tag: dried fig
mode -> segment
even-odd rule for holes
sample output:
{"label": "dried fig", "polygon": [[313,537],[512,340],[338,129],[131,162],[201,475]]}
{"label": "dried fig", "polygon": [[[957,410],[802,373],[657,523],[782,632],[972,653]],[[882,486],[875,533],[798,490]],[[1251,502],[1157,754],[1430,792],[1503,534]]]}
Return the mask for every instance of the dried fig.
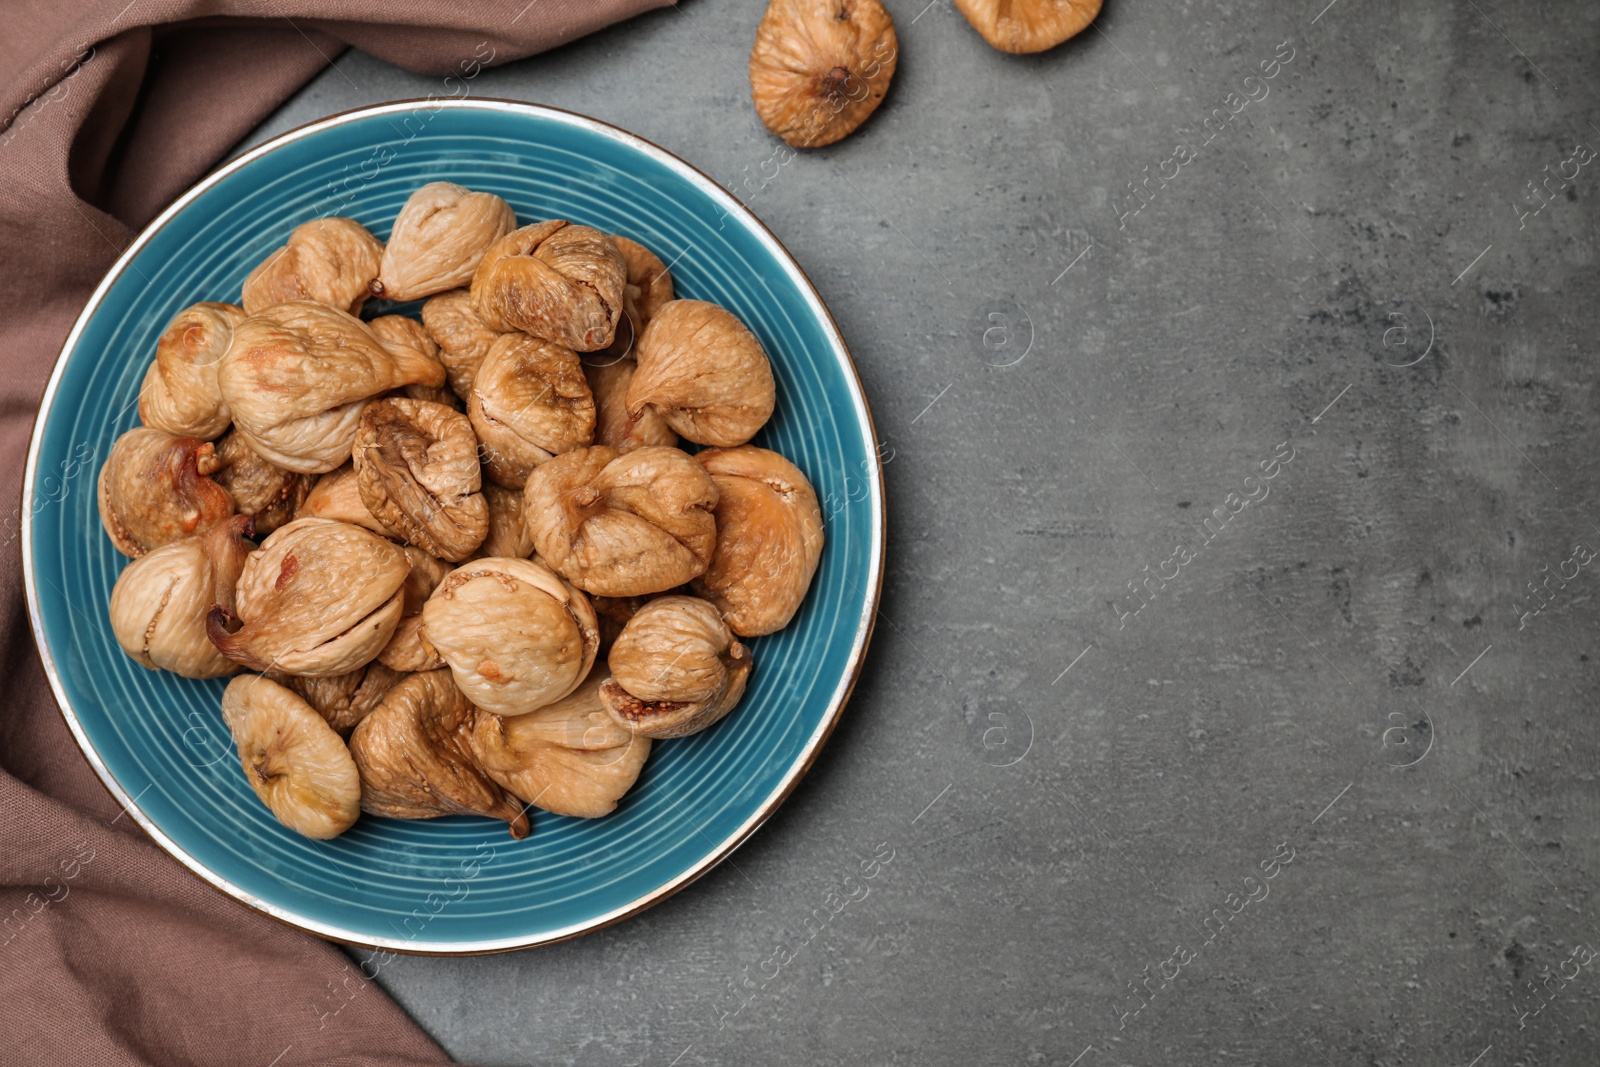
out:
{"label": "dried fig", "polygon": [[370,288],[374,295],[397,301],[416,300],[469,284],[484,254],[493,243],[516,228],[515,211],[500,196],[470,191],[452,182],[430,182],[413,192],[400,211],[382,255],[379,275]]}
{"label": "dried fig", "polygon": [[400,539],[399,535],[371,514],[361,497],[353,462],[348,462],[338,468],[317,478],[305,500],[294,514],[294,519],[309,518],[328,519],[357,525],[387,538]]}
{"label": "dried fig", "polygon": [[483,489],[489,511],[489,532],[478,550],[478,557],[495,557],[528,558],[533,554],[533,543],[524,520],[523,493],[519,490],[508,489],[488,483]]}
{"label": "dried fig", "polygon": [[458,399],[448,385],[448,371],[443,367],[438,346],[428,334],[421,323],[401,315],[388,315],[372,319],[366,323],[385,347],[401,346],[439,365],[446,384],[430,385],[415,383],[403,387],[403,394],[412,399],[429,401],[459,409]]}
{"label": "dried fig", "polygon": [[601,350],[611,344],[625,305],[626,264],[616,245],[604,233],[586,226],[555,220],[523,227],[498,240],[483,257],[470,286],[474,308],[487,326],[501,330],[516,329],[580,352]]}
{"label": "dried fig", "polygon": [[700,444],[727,448],[745,443],[765,424],[775,407],[775,385],[770,363],[758,340],[738,318],[722,307],[701,301],[675,300],[661,307],[636,345],[637,368],[627,394],[627,410],[637,418],[649,404],[682,437]]}
{"label": "dried fig", "polygon": [[260,455],[279,466],[306,474],[332,470],[347,460],[363,403],[385,392],[413,383],[437,386],[444,382],[443,366],[401,345],[385,347],[365,324],[347,313],[310,301],[294,301],[266,309],[241,323],[219,369],[219,383],[238,430]]}
{"label": "dried fig", "polygon": [[423,305],[422,316],[425,330],[439,347],[438,357],[445,366],[450,387],[463,401],[470,398],[477,370],[493,345],[506,331],[495,330],[486,325],[472,306],[472,298],[468,289],[457,289],[431,298]]}
{"label": "dried fig", "polygon": [[479,368],[467,407],[471,425],[481,445],[485,468],[493,481],[507,488],[521,488],[533,469],[553,456],[591,443],[595,425],[595,406],[578,357],[566,347],[523,334],[508,334],[497,340]]}
{"label": "dried fig", "polygon": [[768,129],[793,147],[811,148],[830,144],[850,134],[876,110],[887,92],[896,67],[898,52],[892,17],[879,0],[772,0],[759,24],[748,68],[755,109]]}
{"label": "dried fig", "polygon": [[803,473],[780,454],[750,445],[732,449],[703,451],[694,458],[708,471],[720,492],[716,513],[718,537],[715,553],[707,571],[692,582],[693,591],[713,603],[734,633],[746,637],[772,633],[788,624],[802,603],[818,565],[823,545],[823,519],[815,492]]}
{"label": "dried fig", "polygon": [[674,299],[673,281],[666,264],[652,251],[636,241],[620,235],[612,235],[612,240],[625,260],[627,290],[641,330],[653,317],[660,306]]}
{"label": "dried fig", "polygon": [[375,709],[380,700],[407,675],[375,660],[353,672],[329,677],[305,677],[273,673],[268,677],[293,691],[310,705],[342,737],[347,737],[357,724]]}
{"label": "dried fig", "polygon": [[332,217],[313,220],[295,227],[285,245],[277,249],[250,273],[243,285],[242,305],[251,316],[273,306],[294,301],[309,300],[356,315],[369,294],[369,285],[378,274],[384,246],[360,224],[349,218]]}
{"label": "dried fig", "polygon": [[243,309],[229,303],[198,303],[178,313],[158,339],[156,355],[142,383],[138,404],[140,420],[147,426],[177,435],[212,440],[225,431],[232,418],[221,396],[217,381],[218,362],[231,343],[233,331],[246,316]]}
{"label": "dried fig", "polygon": [[1004,52],[1017,54],[1036,53],[1052,48],[1079,33],[1093,21],[1102,6],[1102,0],[955,0],[955,6],[990,45]]}
{"label": "dried fig", "polygon": [[330,839],[347,830],[360,816],[361,782],[353,757],[337,733],[299,696],[268,678],[247,675],[231,681],[222,696],[222,716],[237,745],[246,779],[258,796],[283,825],[309,838]]}
{"label": "dried fig", "polygon": [[239,513],[253,516],[256,535],[265,536],[290,520],[305,501],[315,480],[313,476],[288,471],[265,460],[236,432],[230,432],[215,443],[215,454],[219,467],[213,479],[230,494]]}
{"label": "dried fig", "polygon": [[608,815],[637,779],[649,754],[651,740],[616,725],[601,703],[597,692],[606,672],[595,669],[577,690],[561,700],[525,715],[504,717],[479,710],[469,740],[478,765],[509,793],[544,810],[573,817],[592,818]]}
{"label": "dried fig", "polygon": [[645,406],[636,417],[630,414],[627,404],[628,390],[637,369],[636,363],[630,358],[598,364],[585,360],[583,369],[594,399],[596,415],[594,443],[613,447],[623,452],[645,445],[675,446],[678,442],[678,436],[653,407]]}
{"label": "dried fig", "polygon": [[164,545],[134,560],[120,573],[110,596],[110,619],[114,635],[123,649],[146,668],[168,670],[188,678],[225,677],[238,667],[219,652],[206,635],[206,615],[214,604],[232,608],[235,587],[248,554],[256,547],[250,541],[251,517],[235,516],[201,534]]}
{"label": "dried fig", "polygon": [[[254,670],[323,677],[348,673],[371,661],[391,638],[403,609],[403,585],[411,565],[401,548],[357,526],[321,519],[297,519],[274,532],[246,562],[237,587],[234,610],[216,606],[206,619],[209,636],[226,657]],[[230,623],[237,620],[244,625],[230,633]]]}
{"label": "dried fig", "polygon": [[422,609],[434,590],[452,569],[449,564],[413,546],[406,546],[403,550],[411,562],[411,570],[403,587],[402,616],[391,639],[375,661],[398,671],[417,672],[440,669],[446,666],[445,661],[424,637],[422,631]]}
{"label": "dried fig", "polygon": [[681,737],[706,729],[729,713],[743,695],[752,663],[748,649],[736,640],[713,606],[695,597],[667,596],[650,601],[635,614],[615,641],[607,658],[612,677],[600,686],[599,697],[616,722],[632,732],[655,738]]}
{"label": "dried fig", "polygon": [[617,597],[591,596],[590,600],[598,618],[600,638],[600,651],[607,652],[632,616],[652,598],[647,596]]}
{"label": "dried fig", "polygon": [[622,597],[660,592],[682,584],[704,572],[713,555],[717,534],[713,512],[717,502],[717,488],[708,474],[689,456],[673,447],[645,446],[624,454],[602,445],[561,455],[535,469],[524,492],[525,521],[540,557],[579,588],[596,595]]}
{"label": "dried fig", "polygon": [[467,558],[486,537],[488,526],[488,505],[482,494],[477,440],[466,416],[444,405],[402,398],[373,401],[366,406],[359,423],[352,454],[358,491],[367,510],[387,527],[426,552],[452,562]]}
{"label": "dried fig", "polygon": [[98,507],[104,528],[119,552],[135,558],[154,548],[206,530],[228,518],[235,510],[229,493],[208,476],[218,468],[213,444],[190,437],[176,437],[158,430],[140,427],[120,435],[100,472],[97,487]]}
{"label": "dried fig", "polygon": [[446,576],[423,607],[423,637],[449,664],[456,683],[475,705],[496,714],[525,714],[568,695],[586,675],[598,651],[597,621],[588,600],[540,562],[520,559],[487,558],[464,564]]}
{"label": "dried fig", "polygon": [[476,711],[445,670],[410,675],[390,690],[350,736],[349,749],[360,775],[360,808],[368,813],[406,819],[423,819],[452,814],[480,814],[508,821],[512,838],[526,838],[531,826],[523,806],[480,770],[473,759],[469,738]]}

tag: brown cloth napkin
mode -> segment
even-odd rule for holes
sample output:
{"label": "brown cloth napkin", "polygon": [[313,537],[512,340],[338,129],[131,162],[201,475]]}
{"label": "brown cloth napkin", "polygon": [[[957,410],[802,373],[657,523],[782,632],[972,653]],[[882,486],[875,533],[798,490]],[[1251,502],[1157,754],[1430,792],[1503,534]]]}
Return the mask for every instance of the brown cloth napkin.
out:
{"label": "brown cloth napkin", "polygon": [[[446,76],[492,51],[496,64],[547,49],[672,0],[471,0],[435,5],[352,0],[111,0],[75,5],[57,0],[9,0],[0,39],[0,470],[4,671],[0,685],[0,1061],[8,1065],[228,1065],[232,1067],[415,1065],[448,1062],[442,1051],[337,949],[252,912],[193,877],[150,842],[103,789],[68,732],[45,681],[25,614],[17,531],[21,477],[28,438],[43,386],[71,323],[114,258],[135,232],[349,44],[416,72]],[[74,489],[92,492],[93,470]]]}

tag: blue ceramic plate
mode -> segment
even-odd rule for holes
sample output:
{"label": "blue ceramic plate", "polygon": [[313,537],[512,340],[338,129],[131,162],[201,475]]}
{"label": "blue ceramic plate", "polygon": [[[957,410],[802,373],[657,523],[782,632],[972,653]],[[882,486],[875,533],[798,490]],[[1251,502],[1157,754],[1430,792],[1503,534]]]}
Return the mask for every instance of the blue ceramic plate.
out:
{"label": "blue ceramic plate", "polygon": [[[287,133],[228,164],[171,205],[119,258],[72,329],[46,392],[28,458],[22,548],[31,621],[56,696],[82,749],[116,799],[172,856],[227,894],[288,923],[338,941],[405,952],[451,954],[503,951],[568,938],[636,913],[686,885],[722,860],[772,814],[819,754],[857,678],[875,615],[884,549],[881,474],[868,408],[844,341],[806,276],[768,230],[710,179],[658,147],[590,118],[519,102],[397,102],[335,116]],[[144,670],[119,650],[108,624],[108,595],[125,562],[102,531],[95,504],[94,477],[118,435],[137,424],[136,394],[161,330],[176,311],[201,300],[238,301],[242,279],[300,222],[326,215],[352,216],[382,238],[411,191],[441,178],[503,196],[524,222],[560,217],[636,238],[670,264],[679,295],[722,303],[749,325],[771,356],[778,383],[777,414],[755,440],[799,464],[824,502],[828,540],[811,592],[794,622],[781,633],[753,640],[754,680],[737,712],[698,736],[657,743],[635,789],[607,819],[580,820],[535,813],[533,836],[515,843],[497,821],[460,817],[414,822],[368,817],[333,842],[310,841],[282,828],[248,788],[218,709],[223,681],[201,682]]]}

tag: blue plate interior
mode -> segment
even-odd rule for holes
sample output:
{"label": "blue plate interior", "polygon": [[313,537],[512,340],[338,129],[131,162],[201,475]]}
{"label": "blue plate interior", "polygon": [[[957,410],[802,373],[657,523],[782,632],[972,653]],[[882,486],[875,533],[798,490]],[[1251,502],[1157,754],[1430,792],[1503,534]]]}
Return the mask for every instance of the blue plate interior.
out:
{"label": "blue plate interior", "polygon": [[[93,302],[66,350],[34,440],[29,548],[35,626],[61,698],[85,749],[146,828],[191,867],[235,896],[297,925],[346,941],[423,952],[491,951],[563,938],[639,909],[704,870],[768,815],[815,755],[852,684],[870,627],[880,570],[881,496],[874,440],[849,357],[803,276],[765,231],[709,182],[661,151],[590,120],[525,105],[478,102],[433,110],[391,104],[316,124],[246,154],[157,223]],[[657,743],[638,784],[610,818],[583,821],[535,812],[533,836],[514,843],[501,823],[459,816],[417,823],[370,817],[333,842],[312,842],[282,828],[248,788],[218,710],[224,681],[201,682],[144,670],[119,650],[106,619],[109,593],[125,562],[102,532],[93,481],[117,436],[137,424],[137,390],[163,326],[180,309],[200,300],[237,301],[242,280],[300,221],[347,214],[384,239],[403,201],[421,183],[443,179],[503,196],[524,222],[560,217],[634,237],[670,263],[679,295],[717,302],[737,313],[767,347],[778,381],[778,412],[754,442],[782,452],[807,473],[825,504],[828,544],[802,612],[784,632],[753,640],[754,682],[736,713],[700,736]]]}

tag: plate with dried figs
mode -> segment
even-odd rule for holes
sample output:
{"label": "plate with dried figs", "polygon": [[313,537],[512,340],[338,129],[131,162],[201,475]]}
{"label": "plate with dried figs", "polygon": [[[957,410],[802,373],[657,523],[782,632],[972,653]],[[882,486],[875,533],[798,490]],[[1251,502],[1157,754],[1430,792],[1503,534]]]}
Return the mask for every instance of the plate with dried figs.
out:
{"label": "plate with dried figs", "polygon": [[72,329],[44,396],[27,463],[22,547],[30,617],[49,679],[74,737],[113,796],[160,846],[214,887],[269,915],[329,939],[398,952],[466,955],[559,941],[619,921],[673,894],[725,859],[784,801],[819,755],[857,680],[875,619],[884,551],[881,462],[869,411],[846,344],[811,283],[773,235],[717,184],[665,150],[588,117],[512,101],[392,102],[324,119],[273,139],[221,167],[160,215],[114,264]]}

